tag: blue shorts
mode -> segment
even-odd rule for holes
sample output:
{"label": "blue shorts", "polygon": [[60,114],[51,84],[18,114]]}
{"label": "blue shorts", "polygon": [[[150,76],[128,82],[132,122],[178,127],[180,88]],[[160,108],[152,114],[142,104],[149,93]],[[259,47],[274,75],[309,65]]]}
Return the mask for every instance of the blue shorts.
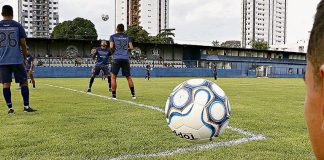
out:
{"label": "blue shorts", "polygon": [[110,75],[109,68],[109,67],[105,65],[101,65],[99,66],[95,66],[92,70],[92,74],[98,76],[99,75],[101,70],[102,70],[105,76]]}
{"label": "blue shorts", "polygon": [[19,64],[15,65],[0,65],[0,83],[11,83],[12,81],[12,74],[13,74],[15,78],[15,82],[18,83],[23,83],[27,82],[27,73],[23,64]]}
{"label": "blue shorts", "polygon": [[130,65],[129,60],[125,60],[119,59],[121,60],[113,60],[112,67],[112,72],[114,75],[118,75],[118,74],[121,68],[122,72],[122,75],[126,77],[130,77],[131,75],[131,69]]}

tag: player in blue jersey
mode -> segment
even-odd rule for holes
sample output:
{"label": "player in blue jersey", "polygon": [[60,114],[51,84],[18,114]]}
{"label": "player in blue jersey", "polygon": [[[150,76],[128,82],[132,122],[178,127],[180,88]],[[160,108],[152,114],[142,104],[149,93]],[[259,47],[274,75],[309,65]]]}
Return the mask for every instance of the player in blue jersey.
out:
{"label": "player in blue jersey", "polygon": [[[3,85],[3,95],[5,99],[6,103],[8,107],[8,114],[14,114],[14,111],[11,99],[11,90],[10,90],[12,79],[12,74],[14,74],[15,79],[16,83],[19,83],[21,87],[21,93],[23,98],[24,108],[24,112],[33,112],[37,111],[33,109],[29,106],[29,91],[27,78],[27,74],[24,66],[27,56],[26,34],[24,29],[21,24],[13,20],[13,9],[10,5],[5,5],[2,9],[2,13],[3,19],[0,23],[0,81]],[[22,53],[20,52],[22,48]]]}
{"label": "player in blue jersey", "polygon": [[117,33],[111,36],[110,39],[110,48],[113,54],[112,57],[113,61],[112,66],[112,98],[116,100],[116,95],[117,83],[116,79],[118,74],[121,68],[123,76],[125,76],[128,82],[130,90],[131,90],[132,98],[136,99],[135,93],[134,84],[131,77],[131,70],[129,60],[129,56],[128,51],[133,49],[133,45],[132,42],[129,37],[125,34],[124,33],[124,25],[122,24],[118,24],[117,29],[116,28]]}
{"label": "player in blue jersey", "polygon": [[111,86],[111,78],[108,65],[109,65],[109,57],[112,55],[108,47],[107,49],[107,42],[106,40],[102,40],[101,43],[101,47],[92,50],[91,53],[93,57],[93,59],[97,59],[97,61],[92,71],[92,74],[87,92],[91,92],[91,89],[94,82],[95,77],[99,75],[100,73],[100,71],[102,71],[104,75],[108,80],[109,92],[111,92],[112,91]]}
{"label": "player in blue jersey", "polygon": [[151,80],[150,79],[150,74],[151,68],[150,64],[148,64],[145,69],[146,73],[145,79]]}
{"label": "player in blue jersey", "polygon": [[35,81],[33,74],[34,65],[33,61],[34,63],[34,57],[30,54],[28,49],[27,48],[28,52],[26,59],[25,66],[26,72],[27,72],[30,79],[31,84],[32,82],[33,88],[34,89],[36,88]]}
{"label": "player in blue jersey", "polygon": [[215,81],[217,81],[218,77],[218,72],[217,65],[216,64],[212,66],[213,76]]}

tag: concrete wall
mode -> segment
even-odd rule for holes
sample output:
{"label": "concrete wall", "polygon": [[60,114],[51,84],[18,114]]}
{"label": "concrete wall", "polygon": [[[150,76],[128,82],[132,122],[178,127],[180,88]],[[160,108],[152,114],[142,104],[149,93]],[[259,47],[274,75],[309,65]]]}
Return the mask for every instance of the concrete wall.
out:
{"label": "concrete wall", "polygon": [[[91,67],[36,67],[35,70],[35,77],[44,78],[76,78],[89,77],[91,74]],[[201,68],[154,68],[151,72],[151,76],[154,77],[212,77],[213,73],[211,69]],[[240,70],[218,70],[218,76],[221,77],[256,77],[256,75],[255,71],[251,71],[247,73],[242,73],[242,71]],[[143,68],[132,68],[132,75],[135,77],[144,77],[145,75],[145,69]]]}

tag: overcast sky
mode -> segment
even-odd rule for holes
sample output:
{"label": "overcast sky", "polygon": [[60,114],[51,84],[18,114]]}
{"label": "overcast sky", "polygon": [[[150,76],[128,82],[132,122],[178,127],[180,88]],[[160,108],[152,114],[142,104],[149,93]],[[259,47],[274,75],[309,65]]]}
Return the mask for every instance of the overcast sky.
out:
{"label": "overcast sky", "polygon": [[[170,0],[170,28],[176,28],[176,41],[189,42],[187,43],[198,42],[208,44],[213,40],[217,40],[222,42],[228,40],[241,40],[241,0]],[[98,32],[99,38],[103,38],[107,39],[114,30],[114,0],[59,0],[59,7],[60,22],[67,20],[71,20],[77,17],[82,17],[91,20],[96,26]],[[308,37],[308,33],[311,29],[316,8],[316,7],[320,0],[288,0],[288,44],[294,43],[301,39],[305,39]],[[17,0],[0,0],[0,5],[9,4],[15,7],[17,6]],[[110,20],[106,22],[101,21],[101,16],[103,13],[110,15]]]}

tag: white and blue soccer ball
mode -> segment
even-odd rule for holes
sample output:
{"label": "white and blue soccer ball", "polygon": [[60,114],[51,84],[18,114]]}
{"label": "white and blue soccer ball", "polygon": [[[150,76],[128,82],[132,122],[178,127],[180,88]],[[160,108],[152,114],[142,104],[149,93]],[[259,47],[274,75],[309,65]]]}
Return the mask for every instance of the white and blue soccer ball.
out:
{"label": "white and blue soccer ball", "polygon": [[173,91],[169,97],[166,103],[165,111],[167,123],[175,135],[181,138],[194,141],[202,141],[213,140],[214,137],[220,136],[222,132],[226,129],[229,123],[230,117],[231,112],[230,105],[228,98],[223,90],[219,86],[212,82],[207,80],[201,79],[193,79],[184,82],[177,86]]}

